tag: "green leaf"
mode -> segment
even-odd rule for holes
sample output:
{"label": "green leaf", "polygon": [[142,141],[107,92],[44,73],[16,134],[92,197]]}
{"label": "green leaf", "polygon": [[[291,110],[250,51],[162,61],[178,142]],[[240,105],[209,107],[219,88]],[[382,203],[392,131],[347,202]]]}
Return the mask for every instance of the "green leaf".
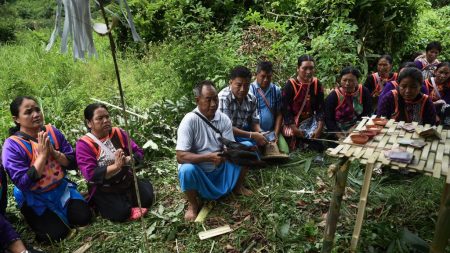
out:
{"label": "green leaf", "polygon": [[304,165],[304,169],[307,173],[309,171],[311,167],[312,159],[310,158],[306,160]]}
{"label": "green leaf", "polygon": [[279,231],[281,239],[282,238],[286,238],[288,236],[290,228],[290,220],[287,220],[287,222],[280,226]]}
{"label": "green leaf", "polygon": [[159,149],[157,144],[151,140],[149,140],[143,145],[143,149],[145,149],[149,148],[153,150],[157,150]]}

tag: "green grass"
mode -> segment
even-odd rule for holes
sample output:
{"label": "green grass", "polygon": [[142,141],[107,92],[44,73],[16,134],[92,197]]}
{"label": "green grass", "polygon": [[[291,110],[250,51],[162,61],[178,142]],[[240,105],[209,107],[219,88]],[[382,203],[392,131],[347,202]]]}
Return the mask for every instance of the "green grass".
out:
{"label": "green grass", "polygon": [[[141,228],[140,222],[112,223],[99,217],[88,227],[75,233],[72,238],[50,245],[40,245],[34,242],[33,234],[20,216],[10,192],[8,216],[27,242],[49,252],[72,252],[88,242],[92,242],[92,247],[86,252],[144,252],[143,233],[149,233],[150,252],[201,252],[241,252],[252,246],[251,252],[318,252],[321,248],[324,220],[332,194],[333,179],[327,177],[327,166],[336,160],[326,158],[326,166],[298,162],[316,157],[314,152],[296,152],[289,163],[250,171],[246,184],[254,193],[253,197],[228,196],[216,202],[204,225],[183,222],[183,215],[186,204],[178,185],[176,165],[170,140],[162,141],[174,137],[166,127],[170,124],[177,125],[184,112],[183,106],[191,109],[186,101],[159,109],[152,106],[164,99],[177,100],[191,88],[194,82],[209,77],[222,86],[226,83],[227,70],[233,65],[246,63],[246,58],[235,53],[241,44],[237,35],[215,33],[200,41],[187,41],[145,45],[135,51],[131,50],[120,54],[119,63],[127,101],[132,108],[151,116],[151,122],[131,121],[133,135],[141,146],[149,139],[156,140],[161,147],[158,154],[146,149],[148,168],[139,175],[151,180],[157,192],[155,204],[145,218],[145,232]],[[0,45],[0,90],[0,139],[7,138],[7,129],[12,123],[8,106],[13,97],[20,95],[35,95],[40,101],[48,121],[61,129],[72,144],[84,133],[82,111],[93,97],[118,104],[118,93],[107,39],[94,36],[100,58],[74,62],[70,54],[64,55],[58,53],[58,42],[49,54],[44,49],[50,34],[47,5],[52,3],[46,0],[44,7],[35,9],[38,14],[23,12],[18,26],[22,28],[16,32],[17,41]],[[425,176],[405,176],[395,172],[386,171],[383,175],[373,177],[360,243],[360,252],[384,252],[404,228],[416,233],[427,242],[431,242],[444,181]],[[350,168],[349,181],[337,229],[335,252],[348,252],[355,219],[364,169],[355,163]],[[197,234],[205,229],[210,229],[226,224],[233,226],[234,232],[200,242]],[[295,55],[287,49],[295,47],[286,42],[279,46],[280,55]],[[84,181],[80,176],[71,175],[82,191],[87,189]],[[289,192],[304,189],[314,194],[300,194]],[[17,5],[37,4],[29,1],[15,1]],[[121,125],[115,111],[114,124]],[[39,17],[35,28],[27,28],[35,25],[34,16]],[[280,76],[281,81],[288,77]]]}
{"label": "green grass", "polygon": [[[313,163],[309,169],[306,163],[289,164],[314,158],[316,154],[312,152],[299,152],[294,154],[291,161],[283,165],[276,165],[263,169],[257,169],[250,171],[246,184],[255,194],[251,197],[247,197],[231,195],[216,201],[203,226],[183,221],[184,210],[186,203],[178,187],[176,165],[173,159],[152,162],[152,166],[140,174],[154,182],[157,198],[155,204],[145,218],[146,230],[149,234],[150,252],[176,252],[177,248],[181,252],[209,252],[214,243],[213,252],[241,252],[253,244],[253,252],[320,252],[324,220],[332,193],[333,180],[326,176],[327,166],[319,166]],[[383,175],[373,177],[360,244],[360,252],[384,252],[404,226],[428,242],[432,240],[434,228],[443,181],[426,176],[403,176],[394,171],[385,171]],[[113,223],[98,217],[92,225],[78,232],[71,238],[49,246],[36,244],[28,228],[18,216],[18,212],[11,200],[8,211],[13,217],[14,223],[19,229],[26,241],[49,252],[72,252],[91,240],[93,245],[88,252],[136,252],[143,251],[143,233],[140,222]],[[356,215],[360,189],[360,183],[363,178],[363,167],[353,164],[350,170],[348,186],[344,200],[337,232],[335,252],[348,252],[351,236]],[[197,234],[205,229],[210,229],[227,224],[236,229],[231,233],[207,240],[200,241]],[[304,189],[315,193],[300,194],[289,192]],[[326,158],[327,165],[336,160]],[[78,178],[81,188],[84,188],[83,182]]]}

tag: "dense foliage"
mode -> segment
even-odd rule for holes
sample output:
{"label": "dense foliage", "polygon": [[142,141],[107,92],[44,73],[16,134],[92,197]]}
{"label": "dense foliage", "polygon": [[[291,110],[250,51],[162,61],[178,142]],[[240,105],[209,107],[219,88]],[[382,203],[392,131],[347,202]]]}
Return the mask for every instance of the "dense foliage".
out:
{"label": "dense foliage", "polygon": [[[132,43],[128,29],[123,24],[115,33],[116,42],[120,45],[119,62],[128,108],[142,117],[130,116],[130,132],[140,146],[144,146],[148,164],[152,169],[141,173],[153,179],[157,188],[161,190],[156,208],[147,220],[149,227],[147,232],[156,251],[179,247],[186,252],[209,252],[212,241],[198,242],[196,234],[202,228],[181,222],[184,203],[177,187],[174,151],[176,129],[184,114],[194,107],[191,90],[195,83],[203,79],[212,79],[222,88],[228,83],[228,72],[234,65],[243,64],[254,70],[258,61],[265,59],[274,61],[276,71],[274,79],[281,86],[296,70],[297,57],[307,52],[317,59],[317,74],[327,87],[333,87],[336,75],[344,65],[357,65],[365,74],[373,70],[373,62],[378,54],[391,53],[395,58],[395,66],[423,49],[429,41],[440,40],[444,48],[440,59],[450,59],[449,40],[450,8],[447,1],[403,0],[315,0],[250,1],[129,0],[138,30],[144,41],[140,43]],[[119,99],[108,42],[104,37],[94,36],[99,58],[73,62],[71,55],[59,55],[57,46],[48,53],[43,50],[53,27],[55,5],[53,0],[0,0],[0,65],[0,138],[5,139],[12,122],[8,106],[12,98],[18,95],[32,95],[38,97],[47,121],[59,127],[73,144],[86,130],[83,123],[82,110],[94,98],[118,105]],[[276,252],[317,252],[321,246],[323,216],[329,204],[331,180],[324,179],[324,168],[310,163],[315,154],[294,154],[294,164],[251,173],[250,185],[257,193],[254,199],[242,201],[233,197],[214,211],[206,226],[212,228],[225,221],[242,227],[234,233],[218,240],[222,251],[239,252],[245,250],[254,240],[258,248]],[[405,242],[418,239],[403,229],[405,227],[430,242],[441,187],[431,178],[392,179],[392,175],[377,177],[371,187],[373,205],[369,204],[361,243],[363,252],[399,252],[398,248],[408,248]],[[50,247],[50,253],[56,250],[71,251],[92,238],[103,238],[105,243],[93,245],[93,252],[117,251],[137,252],[143,235],[138,224],[114,224],[100,219],[89,230],[78,234],[75,238]],[[345,251],[349,242],[356,209],[350,205],[344,208],[342,222],[345,227],[337,236],[337,252]],[[362,178],[362,172],[354,165],[351,173],[349,187],[359,189]],[[286,189],[298,190],[303,188],[316,190],[315,194],[310,196],[286,193]],[[119,110],[110,108],[115,125],[124,126]],[[359,196],[350,191],[346,193],[349,201],[357,202]],[[117,13],[121,10],[112,3],[107,7]],[[94,18],[100,20],[98,10],[93,8]],[[81,178],[76,178],[81,187],[85,187]],[[10,204],[9,212],[18,213]],[[404,210],[405,206],[415,207]]]}

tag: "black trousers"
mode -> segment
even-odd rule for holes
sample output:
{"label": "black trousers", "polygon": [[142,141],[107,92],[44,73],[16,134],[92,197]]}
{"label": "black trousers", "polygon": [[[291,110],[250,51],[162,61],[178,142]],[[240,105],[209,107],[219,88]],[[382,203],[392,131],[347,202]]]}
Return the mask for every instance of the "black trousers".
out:
{"label": "black trousers", "polygon": [[[93,196],[91,200],[92,203],[99,212],[102,217],[109,220],[116,222],[122,222],[127,220],[130,216],[132,207],[138,207],[136,194],[134,189],[134,182],[131,187],[127,190],[122,192],[107,192],[97,189]],[[140,196],[141,204],[143,208],[147,208],[151,206],[153,202],[154,198],[153,187],[149,181],[145,180],[138,180],[138,184]]]}
{"label": "black trousers", "polygon": [[57,214],[48,209],[47,208],[41,216],[37,215],[32,208],[28,206],[24,203],[20,211],[24,216],[26,221],[29,225],[36,235],[36,240],[41,242],[58,241],[67,237],[70,232],[71,227],[76,226],[86,226],[92,221],[92,212],[88,204],[81,200],[69,200],[67,208],[67,217],[70,224],[65,224]]}

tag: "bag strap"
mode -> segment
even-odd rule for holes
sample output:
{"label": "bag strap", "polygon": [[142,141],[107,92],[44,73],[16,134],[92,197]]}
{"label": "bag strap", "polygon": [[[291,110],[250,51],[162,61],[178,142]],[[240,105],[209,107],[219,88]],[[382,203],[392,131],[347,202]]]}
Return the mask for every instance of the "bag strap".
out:
{"label": "bag strap", "polygon": [[198,112],[197,111],[193,111],[193,113],[194,113],[198,116],[210,127],[218,134],[219,134],[221,138],[222,136],[222,134],[219,129],[218,129],[206,118]]}
{"label": "bag strap", "polygon": [[[433,89],[438,97],[440,100],[441,98],[441,96],[438,90],[438,88],[435,82],[435,78],[433,77],[429,78],[431,79],[431,81]],[[431,90],[430,93],[431,95]]]}
{"label": "bag strap", "polygon": [[114,153],[102,142],[94,135],[91,133],[87,133],[86,135],[94,141],[106,154],[109,158],[114,159],[115,157]]}
{"label": "bag strap", "polygon": [[308,94],[309,94],[311,84],[307,86],[306,95],[304,99],[300,109],[297,115],[296,114],[295,122],[296,126],[297,126],[300,119],[300,117],[303,111],[306,104]]}

